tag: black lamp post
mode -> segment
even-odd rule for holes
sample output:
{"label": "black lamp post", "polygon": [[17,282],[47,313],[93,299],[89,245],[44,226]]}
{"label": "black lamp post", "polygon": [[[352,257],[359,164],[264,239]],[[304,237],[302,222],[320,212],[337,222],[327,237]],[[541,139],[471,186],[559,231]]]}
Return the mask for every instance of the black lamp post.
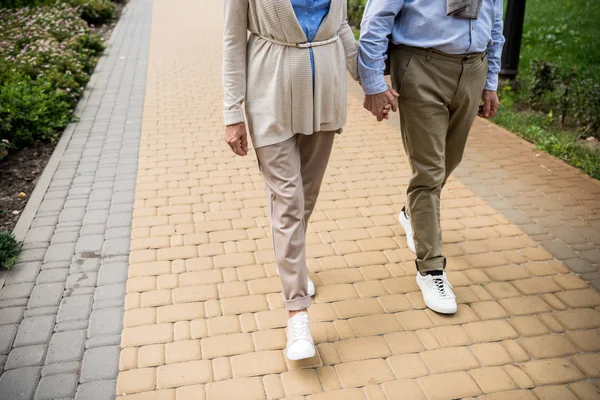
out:
{"label": "black lamp post", "polygon": [[501,64],[500,78],[514,80],[518,72],[518,68],[520,51],[525,11],[525,0],[508,0],[504,24],[504,29],[503,33],[506,40],[503,49]]}

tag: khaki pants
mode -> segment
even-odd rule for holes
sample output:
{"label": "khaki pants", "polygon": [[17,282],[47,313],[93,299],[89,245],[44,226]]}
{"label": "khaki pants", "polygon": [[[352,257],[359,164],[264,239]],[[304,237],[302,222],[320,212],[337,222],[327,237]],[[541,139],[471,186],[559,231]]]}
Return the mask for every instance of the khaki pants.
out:
{"label": "khaki pants", "polygon": [[461,161],[469,132],[477,113],[487,75],[487,59],[483,53],[475,55],[449,55],[437,51],[398,45],[392,49],[390,62],[392,83],[399,96],[399,106],[403,144],[410,161],[412,173],[407,194],[407,213],[412,221],[417,258],[417,269],[422,272],[444,269],[445,259],[442,254],[442,238],[440,224],[440,193],[449,176]]}
{"label": "khaki pants", "polygon": [[336,132],[319,132],[311,135],[297,135],[283,142],[268,146],[257,148],[256,152],[260,169],[266,184],[274,250],[277,266],[281,280],[286,307],[289,311],[306,309],[312,303],[307,291],[307,270],[305,252],[306,229],[310,217],[314,209],[328,162]]}

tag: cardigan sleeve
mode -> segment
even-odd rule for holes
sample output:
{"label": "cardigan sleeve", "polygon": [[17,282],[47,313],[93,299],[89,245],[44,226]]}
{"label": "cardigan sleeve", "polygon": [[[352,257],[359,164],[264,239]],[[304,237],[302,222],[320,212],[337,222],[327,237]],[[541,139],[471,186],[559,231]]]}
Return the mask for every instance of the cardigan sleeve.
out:
{"label": "cardigan sleeve", "polygon": [[343,21],[339,31],[339,35],[343,45],[346,57],[346,61],[347,69],[355,81],[359,81],[358,68],[358,53],[359,45],[355,38],[352,30],[347,21],[347,8],[346,1],[344,1],[343,12]]}
{"label": "cardigan sleeve", "polygon": [[233,125],[239,123],[244,122],[244,116],[242,105],[245,99],[246,91],[246,56],[248,17],[248,0],[224,0],[224,26],[223,49],[223,79],[224,101],[224,109],[223,113],[225,125]]}

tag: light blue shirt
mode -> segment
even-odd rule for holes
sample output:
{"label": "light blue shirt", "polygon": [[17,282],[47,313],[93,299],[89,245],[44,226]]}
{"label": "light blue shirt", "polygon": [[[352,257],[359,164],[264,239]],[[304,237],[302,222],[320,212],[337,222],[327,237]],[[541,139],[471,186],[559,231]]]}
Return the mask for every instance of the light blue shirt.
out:
{"label": "light blue shirt", "polygon": [[[291,0],[291,3],[300,26],[306,35],[309,42],[313,41],[322,22],[329,11],[331,0]],[[310,50],[310,59],[313,77],[313,83],[314,81],[314,57],[312,47]]]}
{"label": "light blue shirt", "polygon": [[447,16],[447,2],[443,0],[369,0],[362,18],[359,57],[359,73],[365,94],[378,94],[387,90],[387,85],[384,80],[385,61],[388,44],[387,36],[391,33],[392,43],[415,47],[432,48],[450,54],[462,54],[487,51],[489,66],[485,90],[496,90],[498,85],[498,74],[500,70],[502,47],[504,42],[502,17],[503,13],[503,0],[483,0],[478,19],[474,20]]}

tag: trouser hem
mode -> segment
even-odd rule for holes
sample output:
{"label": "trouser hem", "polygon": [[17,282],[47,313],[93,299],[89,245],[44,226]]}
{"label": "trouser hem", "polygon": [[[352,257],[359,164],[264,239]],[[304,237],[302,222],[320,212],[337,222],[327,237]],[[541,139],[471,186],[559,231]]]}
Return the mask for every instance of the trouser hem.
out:
{"label": "trouser hem", "polygon": [[415,262],[417,270],[422,273],[433,271],[440,271],[445,269],[446,263],[446,258],[442,256],[424,260],[416,260]]}
{"label": "trouser hem", "polygon": [[306,309],[311,305],[311,296],[307,295],[307,296],[291,300],[285,300],[285,306],[288,311],[297,311],[301,310]]}

